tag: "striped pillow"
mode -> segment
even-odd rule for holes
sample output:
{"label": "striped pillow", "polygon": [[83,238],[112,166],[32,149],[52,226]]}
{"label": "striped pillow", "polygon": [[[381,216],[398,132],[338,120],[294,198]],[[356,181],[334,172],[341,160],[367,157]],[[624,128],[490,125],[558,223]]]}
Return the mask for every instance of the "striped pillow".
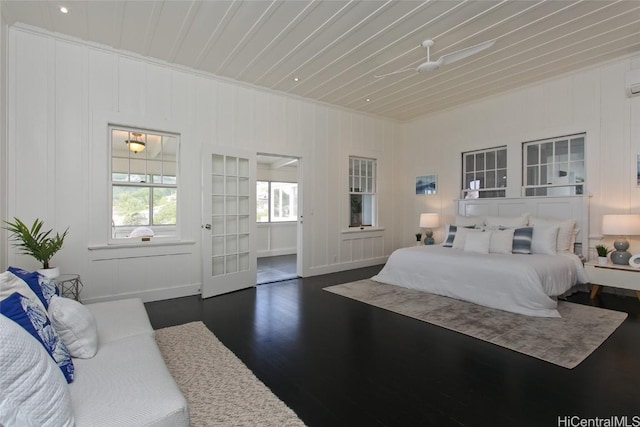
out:
{"label": "striped pillow", "polygon": [[514,230],[512,249],[512,254],[531,254],[531,247],[533,231],[533,227],[522,227]]}
{"label": "striped pillow", "polygon": [[448,225],[448,234],[446,239],[442,245],[444,247],[452,247],[455,236],[457,230],[457,226],[455,225]]}

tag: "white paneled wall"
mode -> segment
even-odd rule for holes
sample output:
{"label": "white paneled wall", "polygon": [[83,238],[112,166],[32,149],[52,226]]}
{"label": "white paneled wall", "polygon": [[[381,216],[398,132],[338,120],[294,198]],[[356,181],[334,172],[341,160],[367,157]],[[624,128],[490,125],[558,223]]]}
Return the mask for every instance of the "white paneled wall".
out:
{"label": "white paneled wall", "polygon": [[[60,230],[71,227],[65,246],[53,259],[67,273],[80,273],[85,286],[82,296],[86,302],[134,295],[150,300],[198,293],[201,284],[200,217],[201,154],[204,147],[225,146],[302,158],[301,195],[304,213],[303,275],[311,275],[384,262],[393,247],[394,148],[401,138],[400,124],[253,88],[139,57],[34,30],[13,27],[8,30],[8,85],[8,163],[6,195],[8,217],[16,216],[28,221],[41,217],[47,226]],[[108,122],[181,133],[180,192],[181,244],[127,248],[107,246],[109,227],[108,196]],[[381,181],[379,218],[383,231],[344,234],[348,219],[347,180],[349,155],[364,155],[379,159]],[[4,262],[37,269],[35,261],[10,249]]]}
{"label": "white paneled wall", "polygon": [[[7,68],[8,46],[7,28],[2,15],[3,4],[0,1],[0,219],[7,219],[8,199],[8,172],[7,168],[8,164],[7,127],[7,116],[6,111],[7,101]],[[4,266],[7,262],[7,254],[8,250],[7,233],[3,228],[0,228],[0,265]]]}
{"label": "white paneled wall", "polygon": [[[500,95],[404,124],[404,144],[397,156],[396,170],[405,190],[401,195],[408,203],[399,204],[398,215],[402,217],[404,243],[410,243],[417,228],[420,212],[440,212],[444,223],[452,220],[455,207],[453,201],[460,196],[461,178],[461,152],[506,145],[508,150],[508,181],[507,196],[520,197],[521,175],[521,143],[528,141],[582,132],[586,132],[586,192],[592,194],[590,201],[590,248],[600,241],[600,223],[603,213],[640,213],[640,189],[636,185],[636,156],[640,151],[640,97],[627,98],[624,84],[625,72],[632,67],[633,58],[626,58]],[[409,190],[415,177],[428,173],[438,174],[438,194],[431,196],[415,196]],[[632,250],[640,253],[640,239],[632,240]],[[606,236],[604,242],[611,245],[614,236]],[[441,229],[437,239],[442,240]]]}

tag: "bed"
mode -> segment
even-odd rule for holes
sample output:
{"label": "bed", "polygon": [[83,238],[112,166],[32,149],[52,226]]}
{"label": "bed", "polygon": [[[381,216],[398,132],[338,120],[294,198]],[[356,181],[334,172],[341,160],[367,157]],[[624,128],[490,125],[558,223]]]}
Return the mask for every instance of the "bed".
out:
{"label": "bed", "polygon": [[[573,251],[579,247],[578,254],[582,251],[579,236],[584,229],[585,222],[582,208],[585,201],[582,197],[563,197],[555,200],[528,198],[493,201],[458,201],[458,214],[472,212],[479,215],[455,215],[455,225],[448,226],[443,244],[402,248],[394,251],[381,271],[372,280],[467,301],[489,307],[525,315],[544,317],[559,317],[556,297],[564,294],[574,286],[588,281],[581,258]],[[509,216],[487,215],[491,213],[500,213],[500,206],[508,206]],[[528,239],[528,246],[521,247],[519,241]],[[493,245],[493,240],[503,241]]]}

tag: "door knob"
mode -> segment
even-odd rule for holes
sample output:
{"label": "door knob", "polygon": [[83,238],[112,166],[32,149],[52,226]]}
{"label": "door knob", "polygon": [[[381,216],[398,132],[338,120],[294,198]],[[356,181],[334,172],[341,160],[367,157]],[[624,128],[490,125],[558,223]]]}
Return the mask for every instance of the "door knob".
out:
{"label": "door knob", "polygon": [[204,229],[210,230],[211,228],[211,224],[206,224],[202,226],[200,227],[202,228],[206,228]]}

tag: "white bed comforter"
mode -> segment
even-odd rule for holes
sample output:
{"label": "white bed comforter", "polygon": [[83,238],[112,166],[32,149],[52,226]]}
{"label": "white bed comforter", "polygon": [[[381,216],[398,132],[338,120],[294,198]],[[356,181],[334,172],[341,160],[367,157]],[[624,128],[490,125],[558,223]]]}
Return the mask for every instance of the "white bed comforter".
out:
{"label": "white bed comforter", "polygon": [[375,281],[414,289],[467,301],[481,305],[520,314],[543,317],[561,317],[556,309],[557,301],[551,297],[561,295],[578,283],[584,283],[588,281],[581,262],[575,254],[562,254],[552,255],[480,254],[438,246],[418,246],[395,250],[379,274],[373,277]]}

